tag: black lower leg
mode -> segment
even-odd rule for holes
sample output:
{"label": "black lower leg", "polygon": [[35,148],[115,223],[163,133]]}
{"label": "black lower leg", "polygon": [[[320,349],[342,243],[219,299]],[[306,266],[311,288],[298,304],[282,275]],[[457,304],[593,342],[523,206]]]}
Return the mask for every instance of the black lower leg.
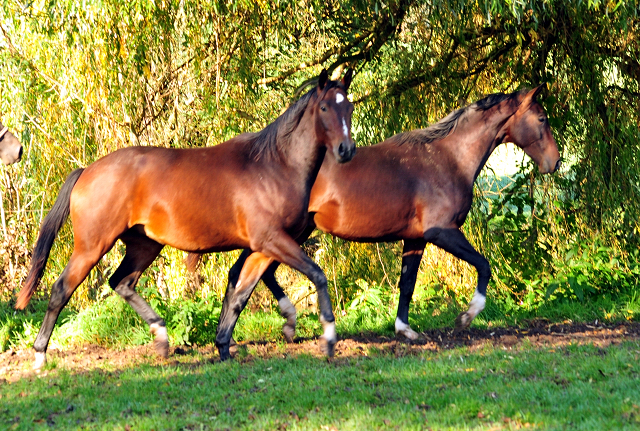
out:
{"label": "black lower leg", "polygon": [[280,264],[279,262],[273,262],[268,268],[263,275],[262,279],[265,284],[272,293],[278,302],[286,296],[283,290],[277,281],[275,277],[275,273]]}
{"label": "black lower leg", "polygon": [[[484,256],[475,250],[459,229],[447,229],[431,228],[425,234],[425,239],[457,257],[467,262],[476,268],[478,274],[478,278],[476,292],[481,295],[482,301],[482,308],[484,305],[484,297],[486,297],[486,289],[491,276],[491,270],[490,265]],[[468,327],[478,311],[470,313],[466,312],[462,312],[456,320],[456,331]]]}
{"label": "black lower leg", "polygon": [[234,327],[240,314],[249,298],[254,288],[244,290],[249,290],[243,303],[242,298],[236,298],[236,285],[241,273],[244,263],[251,254],[251,250],[245,249],[231,268],[228,275],[228,284],[223,302],[223,305],[216,332],[216,339],[215,343],[220,353],[221,360],[225,360],[230,358],[230,354],[229,349]]}
{"label": "black lower leg", "polygon": [[491,276],[491,269],[489,264],[485,257],[477,251],[468,241],[462,232],[458,229],[454,228],[449,229],[431,228],[425,234],[425,239],[428,241],[470,264],[475,267],[478,273],[478,285],[477,290],[484,295],[486,295],[486,288]]}
{"label": "black lower leg", "polygon": [[[246,287],[240,291],[236,291],[235,284],[232,283],[230,279],[225,296],[222,309],[217,327],[215,344],[219,351],[221,360],[226,360],[230,358],[230,343],[234,328],[240,314],[245,307],[253,291],[255,286],[250,287]],[[234,279],[237,283],[238,276]]]}
{"label": "black lower leg", "polygon": [[398,305],[397,317],[404,323],[408,325],[408,315],[410,304],[415,287],[418,272],[422,256],[422,250],[415,251],[410,254],[403,254],[401,274],[399,284],[400,295]]}

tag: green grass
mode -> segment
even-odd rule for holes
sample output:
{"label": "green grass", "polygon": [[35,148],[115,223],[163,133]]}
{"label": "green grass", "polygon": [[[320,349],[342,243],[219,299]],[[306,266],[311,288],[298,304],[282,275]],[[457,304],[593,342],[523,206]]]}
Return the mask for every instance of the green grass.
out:
{"label": "green grass", "polygon": [[1,384],[0,427],[8,429],[126,429],[159,430],[172,429],[359,429],[513,429],[530,426],[536,429],[570,429],[575,430],[636,429],[640,428],[640,344],[634,341],[603,348],[573,345],[556,349],[525,346],[512,351],[486,346],[475,353],[465,348],[398,358],[375,351],[358,358],[331,361],[304,356],[281,359],[257,359],[246,362],[210,363],[196,353],[181,357],[182,364],[152,365],[150,361],[134,368],[93,370],[75,373],[62,369],[48,375]]}

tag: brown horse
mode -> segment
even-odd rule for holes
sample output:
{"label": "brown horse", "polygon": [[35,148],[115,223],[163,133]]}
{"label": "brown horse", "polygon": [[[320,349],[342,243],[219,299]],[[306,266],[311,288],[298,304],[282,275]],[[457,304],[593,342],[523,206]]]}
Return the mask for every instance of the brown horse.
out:
{"label": "brown horse", "polygon": [[[535,99],[544,86],[540,86],[533,90],[491,95],[465,108],[457,110],[429,128],[396,135],[377,145],[359,148],[357,156],[347,165],[339,165],[331,156],[325,159],[311,193],[309,227],[297,240],[303,243],[315,228],[347,240],[363,242],[382,242],[404,240],[401,277],[399,283],[400,297],[395,325],[396,332],[414,340],[419,335],[409,327],[408,312],[423,251],[427,243],[432,243],[474,266],[478,272],[477,288],[467,311],[460,314],[456,320],[456,330],[465,329],[484,307],[491,270],[488,261],[474,249],[460,230],[471,207],[474,182],[496,146],[505,141],[515,143],[537,163],[541,173],[552,173],[560,167],[560,156],[543,109]],[[261,278],[278,299],[282,314],[287,319],[283,331],[287,341],[291,341],[295,332],[296,310],[275,280],[274,273],[278,265],[275,261]],[[230,271],[229,278],[230,287],[250,252],[245,250]],[[190,254],[186,263],[193,269],[199,256]],[[218,334],[229,330],[218,326]],[[228,324],[221,318],[220,325]],[[222,315],[228,311],[223,306]]]}
{"label": "brown horse", "polygon": [[[334,321],[326,280],[322,270],[302,252],[295,240],[307,226],[309,194],[328,148],[338,162],[348,162],[356,150],[349,131],[353,106],[345,97],[352,77],[350,70],[341,82],[331,81],[323,70],[316,86],[261,132],[244,134],[214,147],[195,149],[171,149],[148,147],[128,147],[106,156],[87,167],[72,172],[63,186],[53,207],[43,222],[31,262],[31,269],[17,301],[16,308],[24,308],[37,288],[56,235],[69,213],[73,224],[74,249],[68,264],[52,287],[51,297],[42,326],[34,344],[37,369],[45,363],[47,346],[58,315],[78,286],[101,258],[120,238],[126,246],[125,258],[109,280],[110,286],[130,304],[150,326],[158,354],[168,356],[168,341],[165,323],[134,290],[141,273],[151,264],[166,244],[187,251],[201,253],[249,248],[262,257],[260,275],[274,259],[302,272],[315,282],[323,315],[328,322]],[[243,281],[257,270],[251,255],[247,260],[240,277]],[[335,334],[326,337],[331,345],[335,344]]]}
{"label": "brown horse", "polygon": [[9,131],[7,127],[0,123],[0,159],[6,166],[20,161],[23,151],[22,145],[16,137]]}

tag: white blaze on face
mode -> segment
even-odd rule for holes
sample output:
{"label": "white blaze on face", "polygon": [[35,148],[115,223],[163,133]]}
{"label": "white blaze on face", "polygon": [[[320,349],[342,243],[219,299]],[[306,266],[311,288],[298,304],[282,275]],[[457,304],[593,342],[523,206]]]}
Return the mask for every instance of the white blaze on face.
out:
{"label": "white blaze on face", "polygon": [[343,131],[345,139],[346,138],[348,138],[348,130],[345,119],[343,117],[342,119]]}
{"label": "white blaze on face", "polygon": [[336,103],[339,104],[343,102],[344,100],[344,96],[340,93],[336,93]]}

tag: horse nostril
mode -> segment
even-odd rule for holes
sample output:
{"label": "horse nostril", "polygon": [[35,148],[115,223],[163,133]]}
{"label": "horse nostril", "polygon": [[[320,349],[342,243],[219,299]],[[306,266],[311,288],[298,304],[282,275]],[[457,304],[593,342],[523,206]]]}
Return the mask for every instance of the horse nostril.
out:
{"label": "horse nostril", "polygon": [[18,160],[20,160],[23,154],[23,148],[24,147],[20,146],[18,156]]}
{"label": "horse nostril", "polygon": [[558,159],[558,160],[555,166],[554,172],[559,170],[561,166],[562,162],[562,159]]}
{"label": "horse nostril", "polygon": [[338,154],[341,158],[345,157],[345,155],[347,151],[346,147],[342,141],[339,145],[338,150]]}

